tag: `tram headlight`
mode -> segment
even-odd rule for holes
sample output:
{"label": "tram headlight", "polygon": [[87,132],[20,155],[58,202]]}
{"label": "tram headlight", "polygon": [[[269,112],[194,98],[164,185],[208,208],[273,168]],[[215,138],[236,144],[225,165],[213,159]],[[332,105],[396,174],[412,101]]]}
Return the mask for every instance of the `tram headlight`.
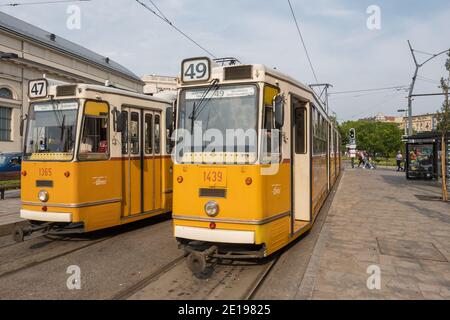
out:
{"label": "tram headlight", "polygon": [[204,209],[205,209],[206,214],[211,217],[212,217],[216,216],[219,212],[219,207],[216,201],[208,201],[205,205]]}
{"label": "tram headlight", "polygon": [[39,190],[38,197],[41,202],[47,202],[49,198],[49,195],[47,191],[43,190],[41,190],[40,192]]}

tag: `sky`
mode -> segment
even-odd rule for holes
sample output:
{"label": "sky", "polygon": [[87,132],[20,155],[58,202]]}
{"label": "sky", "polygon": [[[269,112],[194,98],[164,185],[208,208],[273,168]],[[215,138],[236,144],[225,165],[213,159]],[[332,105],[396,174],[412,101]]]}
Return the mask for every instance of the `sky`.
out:
{"label": "sky", "polygon": [[[290,0],[298,21],[319,82],[333,84],[332,92],[336,92],[409,85],[414,71],[414,65],[407,43],[409,39],[415,49],[429,53],[437,53],[450,48],[450,2],[446,0],[314,0]],[[89,2],[72,3],[80,7],[81,29],[68,29],[67,24],[69,3],[7,7],[0,6],[0,10],[84,46],[121,64],[140,76],[147,74],[179,75],[181,59],[206,55],[203,51],[133,0],[93,0]],[[306,84],[315,82],[293,20],[287,0],[152,0],[168,19],[217,57],[234,56],[244,63],[262,63],[275,68]],[[401,115],[396,110],[406,108],[406,90],[392,90],[346,94],[335,94],[330,96],[330,107],[337,115],[339,121],[350,120],[373,116],[380,112],[386,115]],[[420,70],[415,93],[430,93],[441,92],[438,87],[440,78],[445,75],[445,55],[426,63]],[[413,114],[433,113],[440,108],[443,97],[421,97],[414,100]],[[366,24],[371,15],[367,10],[372,4],[380,7],[380,29],[369,29]],[[14,2],[34,2],[42,0],[0,0],[0,5]],[[417,53],[419,62],[426,60],[430,55]],[[149,5],[149,0],[141,0]]]}

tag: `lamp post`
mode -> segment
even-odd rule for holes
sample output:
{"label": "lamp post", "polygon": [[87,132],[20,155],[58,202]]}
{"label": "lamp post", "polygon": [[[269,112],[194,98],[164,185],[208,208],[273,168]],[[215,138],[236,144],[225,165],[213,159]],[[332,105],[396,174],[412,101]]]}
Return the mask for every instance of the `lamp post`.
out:
{"label": "lamp post", "polygon": [[406,137],[408,134],[408,124],[407,120],[408,114],[408,109],[398,109],[397,112],[402,113],[400,112],[405,112],[405,117],[403,119],[405,123],[404,134]]}

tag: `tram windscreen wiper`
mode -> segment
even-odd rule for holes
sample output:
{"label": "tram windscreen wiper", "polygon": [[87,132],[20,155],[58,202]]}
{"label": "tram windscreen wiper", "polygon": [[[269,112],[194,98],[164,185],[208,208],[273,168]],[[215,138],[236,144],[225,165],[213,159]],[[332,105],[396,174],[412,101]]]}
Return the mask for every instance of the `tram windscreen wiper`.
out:
{"label": "tram windscreen wiper", "polygon": [[[217,84],[218,83],[218,79],[214,79],[205,91],[197,104],[194,102],[192,111],[188,118],[191,119],[191,132],[193,132],[194,123],[195,119],[197,119],[201,112],[203,111],[210,100],[219,87]],[[209,98],[207,98],[207,97],[211,90],[213,90]],[[198,113],[197,111],[198,108]]]}

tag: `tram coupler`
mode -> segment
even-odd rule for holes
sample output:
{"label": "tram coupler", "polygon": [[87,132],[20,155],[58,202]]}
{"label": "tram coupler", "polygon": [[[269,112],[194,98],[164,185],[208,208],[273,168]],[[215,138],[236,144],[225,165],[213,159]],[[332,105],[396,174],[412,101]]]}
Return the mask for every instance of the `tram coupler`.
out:
{"label": "tram coupler", "polygon": [[218,251],[218,247],[216,246],[211,246],[211,247],[203,251],[197,251],[193,249],[187,248],[186,249],[187,252],[190,252],[189,256],[187,257],[187,261],[188,267],[193,273],[197,275],[205,272],[207,268],[207,259]]}
{"label": "tram coupler", "polygon": [[16,226],[12,234],[13,240],[16,242],[23,242],[25,238],[25,237],[29,236],[38,231],[40,231],[45,230],[43,234],[48,234],[54,226],[54,222],[44,222],[46,223],[38,224],[32,224],[28,226],[24,227]]}
{"label": "tram coupler", "polygon": [[25,237],[30,235],[35,232],[38,231],[50,228],[52,223],[48,222],[50,223],[45,223],[38,225],[30,225],[25,227],[17,226],[14,228],[12,236],[13,236],[13,240],[16,242],[23,242]]}

